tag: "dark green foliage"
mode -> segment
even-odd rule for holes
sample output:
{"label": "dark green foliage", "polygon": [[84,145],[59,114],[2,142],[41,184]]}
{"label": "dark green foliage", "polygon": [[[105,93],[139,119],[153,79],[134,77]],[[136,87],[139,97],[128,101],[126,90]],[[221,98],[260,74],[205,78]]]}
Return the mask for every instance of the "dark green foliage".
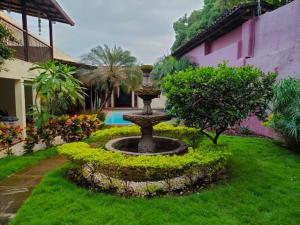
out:
{"label": "dark green foliage", "polygon": [[[256,2],[253,0],[205,0],[203,9],[193,11],[189,16],[185,15],[175,22],[173,26],[175,32],[176,38],[174,43],[172,47],[172,51],[177,49],[184,44],[198,33],[199,33],[214,22],[215,22],[217,18],[228,10],[232,9],[235,6],[245,3],[252,2]],[[289,1],[283,0],[267,0],[266,2],[274,5],[275,7],[286,4]]]}
{"label": "dark green foliage", "polygon": [[[234,126],[242,120],[253,114],[262,119],[266,117],[265,112],[272,97],[272,92],[273,84],[277,75],[273,73],[264,74],[262,71],[251,66],[239,67],[229,67],[224,63],[215,67],[204,67],[195,69],[191,69],[165,77],[162,83],[162,87],[168,99],[168,104],[171,114],[183,120],[186,125],[197,128],[212,140],[216,145],[219,136],[230,126]],[[210,129],[215,133],[215,137],[204,131]]]}
{"label": "dark green foliage", "polygon": [[75,71],[75,67],[53,61],[48,62],[36,65],[29,70],[36,71],[36,70],[40,73],[34,80],[34,87],[37,93],[36,97],[41,99],[40,107],[36,107],[38,114],[38,118],[42,121],[35,121],[38,126],[42,125],[44,121],[48,121],[53,116],[57,116],[62,115],[67,111],[68,106],[73,105],[79,103],[83,105],[84,103],[84,92],[81,86],[82,84],[79,80],[74,77]]}
{"label": "dark green foliage", "polygon": [[4,60],[10,59],[13,55],[13,50],[7,46],[7,43],[10,42],[16,42],[16,40],[13,36],[12,34],[4,25],[0,24],[0,72],[1,70],[1,65],[3,64]]}
{"label": "dark green foliage", "polygon": [[273,112],[274,114],[272,118],[271,126],[277,130],[286,137],[288,138],[289,144],[295,145],[295,147],[299,149],[300,143],[300,81],[295,79],[290,78],[281,81],[277,83],[274,89],[274,97],[272,102],[273,104]]}
{"label": "dark green foliage", "polygon": [[232,137],[223,136],[220,141],[221,144],[227,144],[233,154],[229,163],[227,180],[200,192],[183,196],[169,196],[150,199],[132,198],[126,198],[108,194],[95,193],[77,186],[65,178],[65,173],[70,167],[59,170],[45,177],[19,211],[11,225],[69,225],[73,224],[88,225],[102,225],[106,224],[115,225],[300,225],[300,166],[300,157],[287,151],[269,139]]}
{"label": "dark green foliage", "polygon": [[250,135],[251,133],[251,131],[249,127],[247,126],[241,126],[239,130],[240,134],[245,135]]}
{"label": "dark green foliage", "polygon": [[171,56],[163,56],[159,61],[154,64],[154,67],[151,73],[153,79],[156,80],[160,80],[166,76],[166,75],[185,70],[194,66],[193,64],[189,62],[189,60],[185,58],[177,59]]}

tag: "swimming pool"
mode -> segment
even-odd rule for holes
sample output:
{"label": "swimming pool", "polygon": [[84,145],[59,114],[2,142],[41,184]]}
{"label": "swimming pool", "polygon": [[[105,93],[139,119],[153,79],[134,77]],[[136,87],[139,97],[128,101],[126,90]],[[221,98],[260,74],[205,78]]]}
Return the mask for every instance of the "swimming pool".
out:
{"label": "swimming pool", "polygon": [[105,122],[105,124],[110,125],[133,125],[133,123],[128,121],[123,120],[123,115],[126,113],[128,113],[128,111],[112,111],[114,112],[110,112],[107,116]]}

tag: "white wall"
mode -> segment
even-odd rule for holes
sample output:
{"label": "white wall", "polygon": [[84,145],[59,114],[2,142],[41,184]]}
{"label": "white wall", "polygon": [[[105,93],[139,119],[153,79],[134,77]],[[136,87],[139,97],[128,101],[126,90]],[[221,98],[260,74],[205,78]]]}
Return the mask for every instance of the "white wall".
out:
{"label": "white wall", "polygon": [[[166,103],[167,98],[165,96],[161,95],[160,97],[152,100],[152,104],[151,105],[152,109],[165,109]],[[141,109],[142,109],[144,104],[143,105],[143,101],[142,99],[138,97],[138,108]]]}

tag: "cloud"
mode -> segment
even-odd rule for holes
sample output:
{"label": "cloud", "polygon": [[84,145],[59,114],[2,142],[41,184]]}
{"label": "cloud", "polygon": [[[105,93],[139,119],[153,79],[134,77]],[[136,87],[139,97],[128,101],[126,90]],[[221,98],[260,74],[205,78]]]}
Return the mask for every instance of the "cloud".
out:
{"label": "cloud", "polygon": [[[138,59],[140,63],[153,63],[161,56],[169,53],[169,50],[174,40],[173,22],[186,13],[190,13],[192,10],[201,8],[203,4],[203,0],[112,0],[78,0],[74,1],[66,0],[60,0],[58,1],[75,22],[75,27],[64,24],[57,23],[54,25],[55,45],[77,59],[83,54],[87,53],[92,47],[99,45],[107,44],[111,46],[117,45],[131,51]],[[42,29],[47,31],[47,23],[43,23],[46,29]],[[37,26],[35,22],[32,26]]]}

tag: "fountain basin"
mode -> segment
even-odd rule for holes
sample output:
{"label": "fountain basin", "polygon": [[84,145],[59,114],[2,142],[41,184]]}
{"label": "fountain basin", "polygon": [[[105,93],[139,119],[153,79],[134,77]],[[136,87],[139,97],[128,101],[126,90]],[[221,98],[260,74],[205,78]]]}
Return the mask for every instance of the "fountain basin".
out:
{"label": "fountain basin", "polygon": [[185,153],[188,151],[188,147],[185,143],[180,140],[167,137],[154,136],[153,139],[155,143],[155,152],[147,153],[138,152],[138,145],[141,137],[139,136],[133,136],[129,137],[124,137],[116,139],[114,139],[108,142],[105,146],[107,150],[120,152],[126,155],[136,156],[143,155],[148,155],[152,156],[159,155],[180,155]]}

